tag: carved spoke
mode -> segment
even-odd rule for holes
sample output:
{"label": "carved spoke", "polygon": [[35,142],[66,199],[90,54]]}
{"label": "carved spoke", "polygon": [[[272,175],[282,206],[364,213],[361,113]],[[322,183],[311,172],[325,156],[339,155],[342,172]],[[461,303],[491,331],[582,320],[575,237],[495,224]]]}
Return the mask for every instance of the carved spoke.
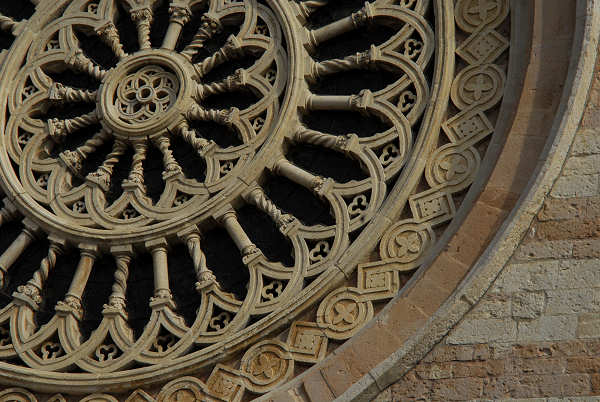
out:
{"label": "carved spoke", "polygon": [[92,103],[96,102],[97,94],[98,92],[94,90],[85,90],[73,88],[64,85],[59,83],[53,83],[49,90],[48,98],[53,101],[68,102],[70,103],[75,102],[81,102]]}
{"label": "carved spoke", "polygon": [[150,38],[150,32],[155,8],[159,5],[160,0],[120,0],[129,11],[131,19],[136,24],[138,36],[138,42],[141,49],[148,49],[151,47]]}
{"label": "carved spoke", "polygon": [[52,140],[58,143],[65,141],[66,136],[78,130],[91,125],[99,123],[99,118],[95,110],[85,115],[69,119],[65,119],[63,120],[56,118],[48,120],[47,125],[47,132]]}
{"label": "carved spoke", "polygon": [[74,69],[88,74],[92,77],[100,81],[107,75],[107,71],[103,69],[90,60],[87,56],[86,57],[81,49],[76,49],[67,56],[65,60],[66,64]]}
{"label": "carved spoke", "polygon": [[274,173],[288,178],[289,179],[314,192],[321,197],[325,197],[329,192],[334,183],[332,179],[316,176],[296,166],[286,159],[280,159],[275,165],[273,169]]}
{"label": "carved spoke", "polygon": [[230,127],[234,127],[234,123],[239,120],[239,110],[236,108],[232,108],[228,110],[223,110],[205,109],[199,105],[193,104],[186,114],[186,118],[189,120],[210,121],[224,125]]}
{"label": "carved spoke", "polygon": [[147,150],[147,144],[144,142],[138,142],[134,144],[134,154],[130,173],[127,182],[136,185],[138,185],[145,189],[144,182],[144,174],[143,165],[146,158]]}
{"label": "carved spoke", "polygon": [[60,154],[60,158],[67,168],[74,174],[81,175],[84,160],[99,147],[112,137],[112,135],[103,129],[85,142],[85,143],[73,151],[66,151]]}
{"label": "carved spoke", "polygon": [[162,136],[155,139],[155,143],[163,155],[164,175],[177,174],[183,173],[180,166],[173,156],[173,154],[170,148],[170,140],[166,136]]}
{"label": "carved spoke", "polygon": [[303,142],[348,153],[353,152],[351,151],[357,152],[359,138],[356,134],[351,134],[340,136],[323,133],[302,127],[295,132],[293,139],[297,142]]}
{"label": "carved spoke", "polygon": [[200,63],[194,65],[199,76],[203,77],[211,71],[222,64],[233,60],[242,56],[243,50],[240,42],[238,38],[234,36],[230,36],[223,47],[222,47],[211,56]]}
{"label": "carved spoke", "polygon": [[47,256],[41,261],[39,269],[35,271],[32,278],[24,285],[18,287],[18,296],[30,304],[32,308],[37,309],[42,301],[41,294],[44,285],[53,269],[55,268],[58,256],[62,254],[64,250],[64,244],[58,241],[51,240],[48,250]]}
{"label": "carved spoke", "polygon": [[106,21],[105,24],[97,28],[96,32],[101,39],[103,41],[108,45],[116,56],[120,59],[124,59],[127,55],[123,49],[123,46],[120,40],[119,34],[117,29],[112,21]]}
{"label": "carved spoke", "polygon": [[58,302],[56,308],[57,312],[65,314],[71,314],[78,320],[82,320],[84,312],[82,302],[83,294],[85,290],[93,267],[97,257],[97,248],[94,246],[82,246],[80,249],[80,259],[66,296],[63,300]]}
{"label": "carved spoke", "polygon": [[197,152],[201,156],[205,154],[209,150],[217,146],[213,141],[207,140],[199,136],[196,130],[190,129],[189,125],[186,121],[179,126],[179,133],[185,141],[191,145]]}
{"label": "carved spoke", "polygon": [[206,257],[201,248],[200,234],[195,230],[193,230],[188,233],[182,235],[193,261],[195,271],[197,280],[196,285],[196,289],[199,291],[213,284],[219,286],[215,276],[211,270],[207,266]]}
{"label": "carved spoke", "polygon": [[92,183],[100,186],[104,192],[109,190],[111,179],[115,165],[119,162],[120,157],[126,152],[127,146],[122,140],[115,140],[112,150],[107,156],[105,160],[96,172],[88,173],[87,180]]}
{"label": "carved spoke", "polygon": [[253,256],[258,255],[260,252],[255,244],[250,239],[240,224],[235,211],[232,209],[225,212],[219,219],[219,221],[224,227],[240,251],[243,257],[249,259]]}
{"label": "carved spoke", "polygon": [[267,214],[280,229],[281,231],[285,231],[288,225],[292,224],[295,219],[292,215],[286,214],[279,209],[267,196],[261,187],[256,186],[247,193],[244,198],[249,202]]}
{"label": "carved spoke", "polygon": [[243,69],[238,69],[234,74],[220,81],[208,84],[198,85],[197,88],[197,100],[201,100],[209,96],[228,92],[244,88],[248,82],[248,72]]}
{"label": "carved spoke", "polygon": [[170,4],[169,11],[170,17],[169,22],[169,26],[162,45],[162,48],[169,49],[174,49],[176,45],[183,27],[191,19],[191,11],[188,5],[178,0],[173,0]]}
{"label": "carved spoke", "polygon": [[20,256],[24,253],[27,248],[35,240],[35,232],[39,229],[30,224],[23,228],[18,236],[0,256],[0,288],[4,287],[5,283],[5,278],[9,270]]}
{"label": "carved spoke", "polygon": [[17,21],[14,19],[1,13],[0,14],[0,30],[10,33],[16,36],[19,34],[22,28],[26,23],[28,21]]}
{"label": "carved spoke", "polygon": [[339,36],[368,24],[372,22],[373,12],[373,7],[371,3],[366,3],[364,8],[354,13],[350,16],[309,32],[309,36],[311,40],[311,45],[315,47],[322,43],[333,39]]}
{"label": "carved spoke", "polygon": [[202,23],[200,27],[191,42],[185,48],[182,53],[190,62],[194,56],[198,53],[198,51],[204,47],[204,43],[218,33],[222,31],[222,26],[220,21],[214,15],[207,13],[202,16]]}

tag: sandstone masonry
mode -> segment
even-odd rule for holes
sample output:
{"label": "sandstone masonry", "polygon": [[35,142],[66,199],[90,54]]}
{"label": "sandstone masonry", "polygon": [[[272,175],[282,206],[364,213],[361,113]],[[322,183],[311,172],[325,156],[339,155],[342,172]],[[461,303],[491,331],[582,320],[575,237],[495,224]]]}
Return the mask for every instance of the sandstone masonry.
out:
{"label": "sandstone masonry", "polygon": [[593,128],[600,114],[598,103],[598,78],[596,78],[587,110],[562,171],[509,265],[504,269],[483,298],[427,357],[400,381],[387,389],[374,400],[378,402],[424,400],[440,401],[495,400],[570,401],[596,401],[600,391],[600,131]]}

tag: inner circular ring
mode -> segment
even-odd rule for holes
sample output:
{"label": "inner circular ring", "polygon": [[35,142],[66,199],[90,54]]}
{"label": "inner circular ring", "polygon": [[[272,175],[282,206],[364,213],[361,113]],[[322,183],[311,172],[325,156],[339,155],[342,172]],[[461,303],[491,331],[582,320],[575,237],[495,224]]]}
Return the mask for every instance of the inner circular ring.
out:
{"label": "inner circular ring", "polygon": [[148,49],[136,53],[119,62],[116,68],[110,70],[102,80],[98,105],[102,119],[101,123],[106,130],[122,140],[138,140],[142,138],[152,138],[162,135],[165,131],[173,130],[184,121],[183,114],[193,101],[192,95],[195,84],[193,80],[194,74],[193,66],[184,58],[175,52],[162,49]]}
{"label": "inner circular ring", "polygon": [[136,94],[136,98],[140,103],[144,103],[145,104],[150,103],[155,99],[156,95],[154,88],[151,87],[147,85],[145,85],[137,90]]}

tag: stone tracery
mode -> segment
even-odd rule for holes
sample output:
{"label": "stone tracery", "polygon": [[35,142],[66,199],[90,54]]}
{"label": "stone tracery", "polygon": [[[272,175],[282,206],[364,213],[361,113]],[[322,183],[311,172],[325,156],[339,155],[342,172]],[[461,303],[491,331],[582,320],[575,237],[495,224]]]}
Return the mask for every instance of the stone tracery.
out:
{"label": "stone tracery", "polygon": [[[37,235],[49,234],[49,250],[32,279],[18,288],[13,300],[0,315],[12,339],[0,348],[2,358],[20,358],[27,366],[48,372],[80,370],[106,376],[106,386],[120,385],[141,364],[140,375],[152,383],[152,368],[167,361],[215,364],[217,348],[205,345],[229,345],[234,352],[236,342],[278,328],[269,324],[283,314],[298,314],[292,304],[314,302],[339,280],[340,270],[352,272],[357,266],[348,259],[357,257],[368,242],[351,240],[382,232],[386,224],[377,215],[397,216],[390,198],[409,199],[414,218],[394,225],[381,242],[381,258],[400,264],[399,269],[373,266],[359,268],[359,288],[345,287],[330,292],[319,305],[315,322],[294,322],[286,341],[269,340],[250,346],[236,369],[219,364],[205,382],[194,385],[212,396],[237,401],[245,391],[264,393],[292,376],[295,361],[314,363],[325,356],[327,339],[345,340],[374,315],[372,299],[393,294],[399,285],[396,272],[414,269],[435,239],[433,227],[451,218],[455,209],[451,194],[469,185],[479,165],[479,154],[468,146],[491,133],[480,126],[487,123],[482,111],[499,103],[504,77],[497,65],[476,63],[459,74],[449,94],[455,105],[469,113],[475,105],[481,119],[444,125],[453,143],[434,151],[424,172],[432,191],[413,194],[421,170],[411,175],[413,154],[432,148],[437,125],[430,103],[446,101],[441,93],[432,94],[425,74],[438,42],[425,15],[432,6],[429,1],[374,1],[346,18],[311,30],[306,21],[329,1],[276,2],[238,1],[170,1],[169,23],[160,43],[153,43],[151,32],[159,0],[121,1],[136,26],[139,51],[126,53],[115,24],[120,11],[115,0],[69,0],[61,17],[44,27],[31,45],[7,104],[10,112],[3,139],[3,181],[7,189],[3,212],[7,220],[26,215],[23,232],[0,258],[3,276],[10,275],[10,267]],[[235,243],[250,274],[247,294],[241,299],[224,288],[206,261],[201,234],[216,224],[224,228]],[[335,221],[334,225],[308,225],[276,205],[264,189],[265,174],[281,176],[305,188],[328,204]],[[135,337],[128,321],[126,293],[131,260],[140,249],[152,254],[155,294],[149,302],[153,312],[141,336]],[[190,253],[202,299],[195,321],[189,326],[177,311],[169,278],[168,256],[174,243],[184,243]],[[240,223],[235,210],[244,202],[265,213],[293,246],[293,267],[267,260]],[[299,144],[328,149],[358,161],[368,178],[343,183],[301,167],[288,158],[287,149]],[[87,339],[78,328],[85,311],[82,300],[95,261],[106,252],[114,257],[117,269],[100,325]],[[35,317],[46,283],[62,254],[71,247],[79,248],[80,259],[67,293],[56,307],[56,315],[46,326],[37,327]],[[318,61],[310,56],[320,45],[349,32],[379,23],[392,25],[395,33],[383,43],[353,55]],[[314,111],[351,111],[382,120],[389,128],[374,135],[347,133],[340,135],[310,129],[303,118]],[[351,95],[315,94],[309,86],[336,74],[359,69],[393,71],[396,81],[379,90],[366,89]],[[505,1],[477,15],[461,0],[456,6],[466,18],[456,21],[467,31],[506,18]],[[206,166],[205,180],[187,177],[171,145],[177,137],[188,143]],[[112,68],[104,68],[82,49],[80,30],[106,42],[118,61]],[[158,149],[162,157],[164,188],[154,201],[148,191],[145,166],[150,148]],[[194,127],[197,121],[212,122],[230,129],[242,144],[223,148]],[[207,108],[208,98],[241,90],[251,92],[257,100],[246,108]],[[134,152],[121,195],[110,203],[106,195],[114,184],[114,169],[128,151]],[[94,88],[75,88],[52,78],[57,71],[82,72],[99,84]],[[94,104],[94,110],[69,118],[43,117],[55,104]],[[222,46],[203,60],[196,57],[205,44],[230,24],[239,26],[239,33],[228,37]],[[210,82],[210,72],[244,57],[254,58],[254,64]],[[198,30],[181,52],[175,52],[182,29],[196,13],[202,17]],[[63,145],[88,126],[99,129],[74,149]],[[106,145],[110,149],[92,171],[84,169],[85,162]],[[438,65],[452,70],[453,62],[439,53]],[[439,85],[449,92],[451,76],[444,77]],[[453,8],[436,4],[438,16]],[[479,46],[471,59],[491,50]],[[125,373],[124,380],[115,380],[109,373]],[[502,39],[490,32],[486,44]],[[389,187],[396,178],[407,186]],[[14,171],[9,160],[20,167]]]}

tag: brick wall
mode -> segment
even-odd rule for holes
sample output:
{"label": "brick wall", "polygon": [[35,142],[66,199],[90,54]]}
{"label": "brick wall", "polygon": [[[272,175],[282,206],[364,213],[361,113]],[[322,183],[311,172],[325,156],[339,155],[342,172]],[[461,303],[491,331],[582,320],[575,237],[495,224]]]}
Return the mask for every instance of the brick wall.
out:
{"label": "brick wall", "polygon": [[509,398],[587,397],[579,400],[599,400],[590,396],[600,395],[600,131],[592,128],[600,126],[600,86],[596,79],[580,130],[577,134],[561,173],[518,250],[483,298],[427,357],[402,379],[379,395],[376,401],[447,400],[501,400]]}

